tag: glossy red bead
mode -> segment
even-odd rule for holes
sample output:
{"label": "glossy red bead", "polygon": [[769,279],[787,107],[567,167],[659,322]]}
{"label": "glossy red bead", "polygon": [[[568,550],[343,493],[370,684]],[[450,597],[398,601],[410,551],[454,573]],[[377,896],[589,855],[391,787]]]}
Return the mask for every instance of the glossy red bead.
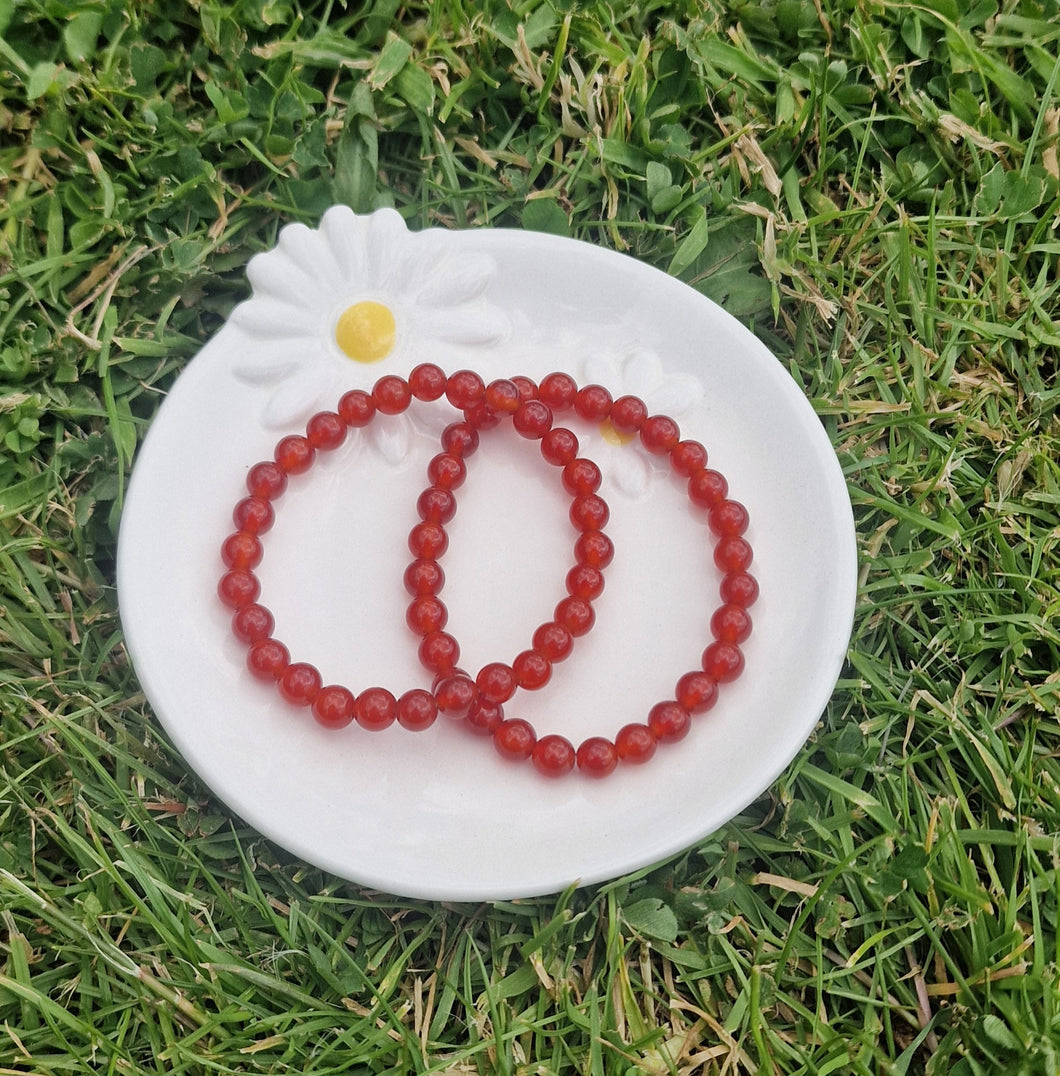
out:
{"label": "glossy red bead", "polygon": [[233,512],[233,522],[238,529],[252,534],[263,534],[270,529],[274,521],[274,511],[269,501],[263,498],[253,496],[241,500],[236,506]]}
{"label": "glossy red bead", "polygon": [[555,466],[565,466],[577,457],[579,446],[578,437],[571,431],[563,427],[553,427],[544,436],[541,441],[540,450],[543,458],[549,463]]}
{"label": "glossy red bead", "polygon": [[366,426],[374,417],[376,410],[376,406],[372,397],[362,390],[351,390],[341,397],[337,410],[339,415],[346,424],[354,429]]}
{"label": "glossy red bead", "polygon": [[600,778],[607,776],[613,772],[617,766],[619,759],[618,751],[615,744],[603,737],[592,737],[585,740],[578,748],[576,754],[576,761],[579,771],[589,776]]}
{"label": "glossy red bead", "polygon": [[306,436],[315,449],[322,451],[330,451],[340,447],[347,435],[348,427],[339,415],[333,412],[321,412],[311,417],[307,424],[306,431]]}
{"label": "glossy red bead", "polygon": [[443,589],[445,578],[441,567],[434,559],[416,559],[406,568],[403,579],[406,590],[413,596],[428,595],[435,595]]}
{"label": "glossy red bead", "polygon": [[713,533],[720,537],[738,537],[745,532],[749,524],[749,515],[745,506],[739,502],[727,499],[711,508],[708,514],[708,526]]}
{"label": "glossy red bead", "polygon": [[432,485],[445,489],[455,489],[462,485],[466,477],[466,466],[459,456],[447,452],[434,456],[428,465],[427,471],[428,479]]}
{"label": "glossy red bead", "polygon": [[562,474],[562,482],[567,492],[573,496],[593,494],[599,487],[602,480],[602,475],[597,465],[591,460],[579,457],[573,460],[564,467]]}
{"label": "glossy red bead", "polygon": [[511,667],[499,662],[487,664],[478,674],[476,678],[476,685],[480,696],[488,702],[502,704],[511,698],[518,686],[515,674]]}
{"label": "glossy red bead", "polygon": [[221,558],[226,567],[231,568],[253,569],[261,562],[263,554],[263,546],[254,534],[244,531],[239,531],[226,538],[221,548]]}
{"label": "glossy red bead", "polygon": [[314,461],[316,451],[311,443],[306,437],[299,435],[291,435],[281,439],[277,444],[274,453],[275,462],[289,475],[305,473]]}
{"label": "glossy red bead", "polygon": [[539,385],[538,393],[539,399],[554,411],[562,411],[573,407],[578,391],[577,384],[572,377],[564,373],[552,373],[542,378]]}
{"label": "glossy red bead", "polygon": [[702,657],[702,667],[705,673],[719,683],[728,683],[738,678],[744,667],[744,659],[742,653],[737,645],[731,643],[716,641],[706,648]]}
{"label": "glossy red bead", "polygon": [[601,422],[607,419],[610,415],[613,399],[609,391],[598,385],[590,385],[579,389],[575,399],[574,408],[579,417],[590,422]]}
{"label": "glossy red bead", "polygon": [[535,649],[522,651],[513,661],[512,669],[519,687],[528,690],[537,690],[546,685],[551,678],[552,668],[550,660],[541,652]]}
{"label": "glossy red bead", "polygon": [[691,500],[697,505],[708,509],[724,500],[728,491],[728,483],[721,474],[711,469],[704,469],[693,474],[690,478],[688,484],[688,493]]}
{"label": "glossy red bead", "polygon": [[408,548],[415,558],[432,559],[442,556],[448,547],[448,537],[444,529],[439,523],[424,521],[414,526],[410,532],[408,543]]}
{"label": "glossy red bead", "polygon": [[669,455],[671,466],[676,473],[686,477],[690,477],[706,468],[708,460],[708,455],[704,446],[697,441],[685,440],[677,443],[671,450]]}
{"label": "glossy red bead", "polygon": [[571,652],[573,648],[573,636],[569,630],[557,622],[547,622],[536,629],[532,638],[532,646],[552,663],[564,660]]}
{"label": "glossy red bead", "polygon": [[577,564],[569,571],[566,578],[566,585],[568,592],[571,596],[588,602],[597,599],[604,589],[604,576],[600,570],[585,564]]}
{"label": "glossy red bead", "polygon": [[478,697],[472,704],[468,711],[465,719],[467,728],[476,735],[491,735],[504,719],[503,705],[490,703]]}
{"label": "glossy red bead", "polygon": [[657,743],[655,735],[647,725],[636,723],[632,723],[622,727],[617,734],[615,741],[616,752],[623,763],[638,764],[646,762],[655,754]]}
{"label": "glossy red bead", "polygon": [[267,608],[256,603],[251,603],[239,609],[232,618],[232,630],[237,639],[246,644],[252,644],[267,638],[271,635],[275,625],[273,616]]}
{"label": "glossy red bead", "polygon": [[462,410],[469,407],[483,398],[485,393],[485,385],[481,377],[472,371],[462,370],[449,376],[445,395],[449,402],[455,407]]}
{"label": "glossy red bead", "polygon": [[421,664],[426,668],[434,672],[442,672],[451,671],[456,665],[459,659],[460,648],[455,638],[443,631],[436,631],[428,634],[421,641],[418,652]]}
{"label": "glossy red bead", "polygon": [[750,565],[753,559],[753,551],[749,543],[741,537],[721,538],[715,546],[713,558],[716,565],[721,571],[727,573],[746,570]]}
{"label": "glossy red bead", "polygon": [[589,601],[574,596],[559,601],[554,611],[555,620],[573,636],[578,637],[585,635],[592,627],[595,621],[595,613]]}
{"label": "glossy red bead", "polygon": [[512,381],[505,379],[498,379],[487,385],[484,398],[487,406],[497,412],[504,414],[513,414],[519,407],[521,403],[520,391]]}
{"label": "glossy red bead", "polygon": [[609,508],[606,502],[596,494],[588,494],[575,497],[569,510],[569,518],[571,522],[579,531],[598,531],[605,527],[609,519]]}
{"label": "glossy red bead", "polygon": [[722,580],[720,588],[721,599],[725,602],[740,605],[746,608],[755,603],[759,593],[759,587],[754,577],[743,571],[727,573]]}
{"label": "glossy red bead", "polygon": [[268,500],[276,499],[285,491],[288,481],[287,472],[277,463],[273,461],[263,461],[252,466],[247,473],[246,486],[252,496]]}
{"label": "glossy red bead", "polygon": [[247,569],[234,569],[225,573],[221,578],[218,584],[217,591],[221,600],[228,608],[236,610],[255,602],[260,594],[260,584],[256,576]]}
{"label": "glossy red bead", "polygon": [[410,405],[412,398],[412,393],[408,382],[402,378],[395,375],[383,375],[374,385],[372,391],[372,398],[378,412],[388,415],[394,415],[404,412]]}
{"label": "glossy red bead", "polygon": [[647,723],[651,732],[659,742],[669,743],[678,741],[686,736],[691,726],[691,719],[689,713],[675,701],[657,703],[649,712]]}
{"label": "glossy red bead", "polygon": [[434,723],[438,715],[438,707],[434,696],[428,691],[421,689],[413,689],[406,692],[396,701],[396,719],[401,726],[410,731],[423,731]]}
{"label": "glossy red bead", "polygon": [[528,377],[522,376],[515,376],[511,378],[512,383],[516,385],[522,402],[538,398],[538,387],[536,383]]}
{"label": "glossy red bead", "polygon": [[266,638],[251,645],[248,651],[246,663],[249,670],[256,678],[267,681],[277,680],[289,663],[290,655],[286,646],[274,638]]}
{"label": "glossy red bead", "polygon": [[445,605],[436,597],[432,595],[423,595],[415,598],[408,608],[406,614],[406,621],[411,630],[422,636],[443,629],[447,623],[448,615]]}
{"label": "glossy red bead", "polygon": [[623,433],[635,433],[641,429],[648,417],[647,408],[643,401],[636,396],[626,395],[615,400],[612,405],[610,413],[610,420],[615,429]]}
{"label": "glossy red bead", "polygon": [[312,702],[311,711],[315,721],[326,729],[337,730],[346,727],[355,719],[355,696],[346,688],[339,685],[330,685],[321,688]]}
{"label": "glossy red bead", "polygon": [[501,721],[493,731],[493,741],[496,749],[502,757],[515,761],[522,761],[531,757],[536,741],[534,730],[528,722],[520,719],[507,719]]}
{"label": "glossy red bead", "polygon": [[648,417],[641,427],[639,433],[640,439],[645,448],[654,454],[661,455],[670,453],[678,443],[680,439],[680,431],[677,423],[667,416],[661,415]]}
{"label": "glossy red bead", "polygon": [[432,486],[424,490],[420,495],[417,501],[417,511],[421,519],[428,522],[443,524],[450,522],[455,516],[457,509],[457,502],[455,496],[450,490]]}
{"label": "glossy red bead", "polygon": [[502,414],[490,407],[484,398],[464,408],[464,416],[467,422],[480,431],[487,431],[499,426],[502,420]]}
{"label": "glossy red bead", "polygon": [[461,458],[465,458],[473,454],[478,447],[480,439],[477,431],[474,426],[465,421],[450,424],[444,429],[441,438],[441,445],[446,452]]}
{"label": "glossy red bead", "polygon": [[423,401],[434,401],[440,398],[445,393],[447,385],[447,376],[441,368],[431,363],[424,363],[416,366],[410,373],[408,379],[409,386],[413,396],[417,399]]}
{"label": "glossy red bead", "polygon": [[531,760],[535,768],[544,776],[557,777],[567,774],[574,768],[576,760],[576,752],[569,740],[559,735],[551,734],[540,738],[534,746],[531,755]]}
{"label": "glossy red bead", "polygon": [[574,552],[577,563],[586,565],[599,569],[605,568],[612,562],[614,555],[614,546],[610,539],[600,530],[588,530],[579,535],[575,543]]}
{"label": "glossy red bead", "polygon": [[736,644],[744,643],[750,636],[752,631],[752,623],[751,618],[743,606],[729,603],[722,606],[713,613],[710,623],[711,632],[718,641]]}
{"label": "glossy red bead", "polygon": [[299,662],[286,666],[278,680],[278,688],[281,695],[288,703],[298,706],[310,706],[322,687],[322,679],[317,669],[308,663]]}
{"label": "glossy red bead", "polygon": [[718,692],[717,682],[705,672],[690,672],[681,677],[677,683],[675,691],[676,701],[691,714],[703,713],[712,708],[717,700]]}
{"label": "glossy red bead", "polygon": [[546,405],[536,400],[523,402],[512,416],[512,424],[516,431],[529,439],[542,439],[552,426],[553,418],[551,411]]}
{"label": "glossy red bead", "polygon": [[474,682],[463,673],[453,673],[440,678],[434,689],[434,696],[439,713],[452,720],[461,720],[465,718],[478,696],[478,691]]}
{"label": "glossy red bead", "polygon": [[380,731],[390,726],[397,717],[397,700],[389,690],[379,687],[370,687],[361,692],[355,699],[354,716],[358,724],[367,731]]}

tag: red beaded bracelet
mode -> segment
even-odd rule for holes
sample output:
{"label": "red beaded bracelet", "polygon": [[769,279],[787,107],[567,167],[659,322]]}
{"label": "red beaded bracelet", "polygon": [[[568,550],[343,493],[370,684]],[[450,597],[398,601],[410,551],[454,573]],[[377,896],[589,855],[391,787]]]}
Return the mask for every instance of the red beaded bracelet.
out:
{"label": "red beaded bracelet", "polygon": [[[449,542],[443,527],[456,511],[455,489],[465,476],[464,459],[475,451],[479,441],[478,429],[499,421],[502,414],[511,415],[514,427],[527,438],[543,439],[553,423],[550,409],[539,401],[523,407],[514,384],[488,390],[476,373],[461,371],[449,377],[434,364],[422,364],[412,371],[408,380],[389,375],[379,379],[370,394],[356,389],[343,395],[336,412],[317,413],[307,423],[306,434],[283,437],[276,446],[273,460],[251,466],[246,481],[249,496],[236,505],[233,518],[238,529],[223,542],[220,554],[227,570],[217,586],[221,601],[234,611],[232,629],[237,638],[248,646],[247,667],[256,678],[276,684],[282,697],[294,706],[309,706],[318,723],[335,730],[354,722],[372,731],[386,728],[395,720],[414,732],[431,726],[440,712],[459,718],[484,711],[483,702],[500,702],[519,686],[543,686],[551,669],[535,658],[517,657],[512,666],[492,662],[473,683],[456,668],[460,646],[443,629],[448,615],[437,595],[445,578],[436,560]],[[305,662],[293,662],[286,646],[273,637],[274,617],[258,600],[261,586],[253,571],[264,555],[260,537],[275,519],[272,504],[285,490],[290,476],[308,472],[318,453],[334,450],[344,442],[348,429],[364,427],[378,414],[400,414],[416,399],[431,401],[443,397],[469,417],[451,425],[442,434],[443,452],[427,467],[431,484],[416,502],[421,520],[410,533],[409,548],[416,559],[405,573],[405,585],[415,597],[405,619],[423,638],[419,651],[422,662],[438,675],[432,691],[413,689],[396,698],[386,688],[369,687],[356,696],[342,685],[325,685],[317,668]],[[598,561],[609,541],[600,530],[608,516],[607,504],[598,497],[587,499],[573,490],[572,521],[583,518],[582,531],[591,531]],[[592,610],[585,598],[570,621],[580,618],[586,631],[592,624]],[[577,443],[571,431],[552,430],[549,444]],[[596,594],[602,589],[601,563],[592,570],[598,578]],[[581,572],[586,565],[578,558],[571,574]],[[512,668],[520,669],[518,685]],[[576,544],[576,558],[585,555]]]}
{"label": "red beaded bracelet", "polygon": [[[474,681],[462,674],[456,677],[465,689],[461,708],[451,708],[450,716],[463,717],[475,731],[491,733],[496,750],[508,760],[530,760],[541,773],[554,777],[578,770],[602,778],[615,770],[619,762],[643,763],[653,756],[658,742],[677,742],[689,732],[692,717],[714,707],[719,685],[737,679],[745,663],[739,646],[750,636],[752,625],[747,609],[758,597],[758,583],[747,572],[753,553],[744,536],[750,518],[742,503],[727,498],[728,484],[722,475],[707,467],[707,452],[699,442],[682,440],[676,421],[664,415],[649,416],[645,403],[631,394],[615,400],[605,388],[593,384],[580,389],[569,375],[556,373],[546,376],[538,386],[527,378],[493,382],[465,413],[470,424],[478,429],[497,423],[500,413],[514,412],[516,429],[542,440],[541,452],[550,463],[563,467],[564,486],[575,496],[571,520],[583,531],[575,550],[580,565],[567,576],[569,598],[557,605],[554,622],[541,626],[534,635],[534,649],[520,655],[512,666],[486,666]],[[606,518],[606,507],[596,494],[601,474],[591,461],[577,457],[578,439],[568,430],[549,430],[553,413],[572,409],[581,418],[596,423],[609,422],[621,433],[636,434],[650,453],[667,456],[672,469],[687,481],[690,500],[707,513],[708,526],[715,537],[714,562],[723,573],[720,606],[709,619],[714,640],[703,653],[701,668],[682,675],[676,683],[674,699],[657,703],[649,712],[646,724],[632,723],[620,729],[613,742],[599,735],[585,739],[577,749],[564,737],[552,734],[538,738],[529,721],[504,718],[502,706],[518,686],[537,688],[547,680],[551,662],[565,657],[571,638],[592,625],[591,599],[603,588],[599,570],[609,562],[614,549],[595,527]],[[427,557],[421,571],[442,573],[434,557]],[[467,700],[476,687],[477,698]]]}

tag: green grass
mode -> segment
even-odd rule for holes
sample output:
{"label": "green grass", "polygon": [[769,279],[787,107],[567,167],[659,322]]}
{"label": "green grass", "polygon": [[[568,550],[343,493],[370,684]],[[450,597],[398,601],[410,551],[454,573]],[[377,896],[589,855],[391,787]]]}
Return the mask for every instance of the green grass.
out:
{"label": "green grass", "polygon": [[[850,0],[552,5],[532,2],[345,5],[274,0],[126,5],[107,0],[0,2],[0,1073],[383,1073],[1052,1074],[1060,1068],[1057,908],[1060,891],[1060,421],[1057,416],[1060,9],[1054,0]],[[367,892],[292,860],[228,814],[184,767],[151,715],[124,654],[112,584],[116,523],[135,448],[172,379],[247,292],[243,268],[287,220],[312,221],[336,200],[362,211],[392,203],[414,227],[526,226],[626,250],[722,302],[773,349],[819,410],[848,478],[861,544],[861,594],[848,663],[819,730],[772,790],[708,841],[670,862],[606,886],[518,903],[450,907]]]}

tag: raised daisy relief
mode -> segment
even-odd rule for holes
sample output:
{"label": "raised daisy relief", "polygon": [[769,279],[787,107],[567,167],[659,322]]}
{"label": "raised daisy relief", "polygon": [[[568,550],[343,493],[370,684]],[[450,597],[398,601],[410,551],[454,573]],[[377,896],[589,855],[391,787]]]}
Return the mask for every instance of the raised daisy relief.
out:
{"label": "raised daisy relief", "polygon": [[[497,270],[492,259],[485,255],[443,253],[436,244],[425,244],[423,234],[410,233],[398,212],[385,208],[363,216],[339,205],[326,211],[317,230],[295,223],[282,228],[275,249],[252,258],[246,270],[254,295],[235,309],[230,320],[249,338],[247,352],[234,366],[237,378],[265,391],[261,422],[269,429],[288,429],[322,408],[332,408],[341,393],[352,388],[367,388],[386,372],[404,375],[419,361],[437,361],[449,347],[466,362],[467,349],[496,345],[509,334],[508,317],[485,300],[486,288]],[[414,425],[436,434],[433,420],[442,421],[436,409],[412,409],[385,422],[374,423],[367,438],[389,462],[399,463],[406,457]]]}
{"label": "raised daisy relief", "polygon": [[[619,359],[606,355],[592,355],[584,362],[582,382],[605,385],[615,398],[628,394],[639,397],[647,406],[650,414],[666,414],[678,420],[699,403],[706,392],[701,381],[692,374],[665,372],[657,353],[644,348],[638,348]],[[619,491],[631,497],[640,497],[646,490],[653,470],[660,465],[657,457],[625,447],[636,435],[619,432],[607,421],[600,428],[601,443],[593,449],[600,453],[598,463],[612,476]]]}

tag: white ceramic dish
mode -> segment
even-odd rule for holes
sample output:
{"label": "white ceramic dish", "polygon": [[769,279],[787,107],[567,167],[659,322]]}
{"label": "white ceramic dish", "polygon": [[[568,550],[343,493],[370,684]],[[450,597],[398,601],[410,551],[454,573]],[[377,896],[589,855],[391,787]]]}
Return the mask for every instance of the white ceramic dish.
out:
{"label": "white ceramic dish", "polygon": [[[132,659],[150,703],[189,764],[235,812],[281,846],[342,877],[401,895],[456,900],[526,897],[614,877],[677,853],[709,834],[766,789],[798,751],[824,710],[843,662],[855,607],[856,561],[851,507],[836,457],[808,401],[776,359],[742,326],[694,290],[626,256],[541,234],[497,230],[408,232],[392,210],[362,217],[334,208],[316,231],[293,225],[247,269],[255,292],[180,376],[156,417],[137,460],[121,526],[118,569],[120,610]],[[597,782],[575,774],[554,782],[498,758],[489,744],[442,720],[425,733],[326,731],[249,676],[214,589],[222,569],[218,553],[248,469],[315,410],[333,409],[342,393],[428,360],[492,377],[561,371],[641,396],[706,446],[734,496],[748,505],[760,596],[744,674],[678,745],[661,747],[652,761]],[[456,415],[444,404],[419,405],[356,434],[283,495],[259,575],[281,639],[332,682],[403,690],[428,684],[404,619],[406,539],[441,425]],[[618,446],[571,422],[604,471],[616,555],[597,606],[597,623],[542,692],[517,694],[507,712],[577,741],[644,719],[652,703],[670,697],[678,675],[698,667],[718,591],[709,535],[678,483],[633,444]],[[502,429],[471,459],[444,563],[450,630],[461,640],[466,668],[514,658],[561,597],[574,535],[557,472],[540,461],[535,446]],[[341,311],[365,300],[388,308],[395,332],[387,356],[369,364],[349,360],[334,341]]]}

